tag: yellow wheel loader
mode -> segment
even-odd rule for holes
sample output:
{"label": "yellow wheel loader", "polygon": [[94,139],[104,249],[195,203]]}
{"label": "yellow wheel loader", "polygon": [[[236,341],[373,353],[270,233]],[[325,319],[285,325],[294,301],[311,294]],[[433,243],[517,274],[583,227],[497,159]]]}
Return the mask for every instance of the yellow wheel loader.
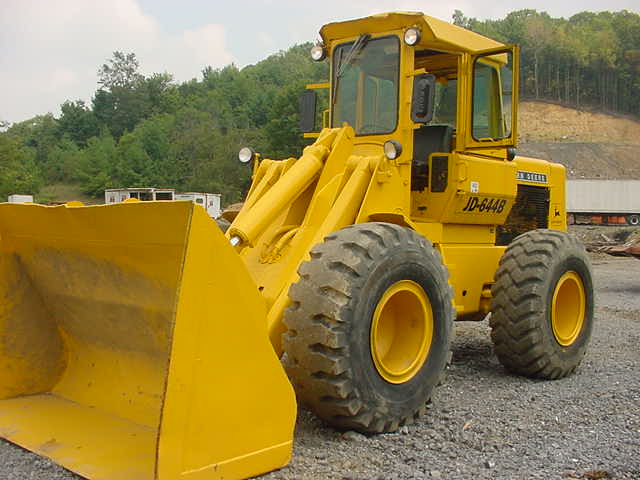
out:
{"label": "yellow wheel loader", "polygon": [[[594,302],[591,270],[583,248],[566,233],[565,174],[563,166],[516,155],[519,50],[419,13],[391,13],[325,25],[311,57],[330,62],[330,82],[312,85],[302,99],[301,126],[314,141],[298,159],[268,160],[249,148],[241,149],[239,160],[253,164],[253,181],[244,203],[224,235],[203,209],[188,202],[145,202],[93,207],[0,204],[1,275],[0,344],[0,435],[91,479],[157,480],[242,478],[281,467],[290,460],[297,398],[331,425],[372,433],[393,431],[419,417],[448,364],[454,320],[490,320],[496,354],[508,370],[531,377],[557,378],[570,374],[581,362],[592,330]],[[329,89],[328,110],[316,113],[316,89]],[[322,118],[323,128],[314,133],[315,117]]]}

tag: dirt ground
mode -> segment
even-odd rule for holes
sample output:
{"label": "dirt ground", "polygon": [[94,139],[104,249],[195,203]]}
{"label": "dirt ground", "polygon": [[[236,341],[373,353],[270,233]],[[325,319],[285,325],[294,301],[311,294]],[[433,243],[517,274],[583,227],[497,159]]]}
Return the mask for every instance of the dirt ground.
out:
{"label": "dirt ground", "polygon": [[529,380],[506,373],[492,352],[487,322],[458,324],[453,349],[453,362],[446,383],[438,389],[427,416],[403,432],[369,437],[349,435],[347,439],[339,432],[325,427],[309,413],[302,411],[296,433],[295,457],[290,466],[264,477],[268,479],[429,479],[528,479],[603,478],[640,480],[640,260],[596,254],[592,258],[596,287],[596,325],[590,349],[578,371],[568,378],[556,381]]}
{"label": "dirt ground", "polygon": [[640,148],[640,122],[636,117],[613,115],[592,111],[579,110],[541,101],[522,101],[519,108],[519,143],[517,149],[518,155],[526,156],[553,161],[567,166],[567,178],[640,179],[640,164],[638,160]]}
{"label": "dirt ground", "polygon": [[519,107],[519,114],[518,121],[520,129],[520,142],[532,141],[561,142],[597,142],[622,145],[640,145],[640,121],[635,117],[602,113],[598,111],[579,110],[572,108],[541,101],[521,101]]}
{"label": "dirt ground", "polygon": [[[391,479],[539,479],[549,480],[602,478],[640,480],[640,260],[593,254],[592,259],[596,288],[596,323],[589,351],[576,373],[565,379],[554,381],[537,381],[514,376],[505,372],[492,352],[487,322],[457,324],[452,363],[446,383],[438,388],[426,417],[397,433],[367,437],[353,432],[346,434],[325,426],[309,412],[301,411],[296,429],[294,458],[289,466],[260,478],[265,480],[296,479],[386,480]],[[11,444],[0,441],[0,480],[79,480],[77,476]]]}

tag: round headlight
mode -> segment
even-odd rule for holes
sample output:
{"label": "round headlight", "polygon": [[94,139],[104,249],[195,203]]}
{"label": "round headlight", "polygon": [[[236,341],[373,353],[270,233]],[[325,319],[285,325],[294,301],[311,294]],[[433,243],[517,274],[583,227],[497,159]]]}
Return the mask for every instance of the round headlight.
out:
{"label": "round headlight", "polygon": [[416,28],[410,28],[405,31],[404,36],[404,40],[407,45],[411,46],[415,45],[419,42],[421,37],[420,32],[420,30]]}
{"label": "round headlight", "polygon": [[238,158],[241,163],[247,163],[254,159],[255,154],[254,150],[249,147],[244,147],[239,151]]}
{"label": "round headlight", "polygon": [[310,54],[311,52],[311,58],[315,61],[321,61],[325,59],[326,57],[326,52],[325,48],[321,45],[314,45],[311,49]]}
{"label": "round headlight", "polygon": [[402,151],[402,146],[398,141],[394,140],[390,140],[384,143],[384,152],[386,157],[391,160],[397,159],[401,155]]}

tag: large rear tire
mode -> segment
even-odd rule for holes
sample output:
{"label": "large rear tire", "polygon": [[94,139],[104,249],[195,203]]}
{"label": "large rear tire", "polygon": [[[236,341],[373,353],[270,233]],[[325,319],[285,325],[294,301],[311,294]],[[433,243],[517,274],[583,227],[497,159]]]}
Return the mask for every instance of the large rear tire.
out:
{"label": "large rear tire", "polygon": [[551,230],[534,230],[519,236],[508,247],[500,262],[496,275],[496,281],[492,288],[492,314],[490,318],[491,335],[497,357],[508,370],[528,377],[554,379],[565,377],[575,370],[584,357],[593,327],[594,299],[592,275],[589,259],[579,241],[563,232]]}
{"label": "large rear tire", "polygon": [[453,293],[448,281],[448,273],[439,254],[427,240],[412,230],[388,223],[367,223],[348,227],[331,235],[311,250],[311,259],[299,267],[300,280],[288,291],[292,301],[283,318],[288,330],[283,337],[285,367],[300,400],[327,422],[339,428],[349,428],[368,433],[390,432],[414,420],[424,409],[447,364],[454,318]]}

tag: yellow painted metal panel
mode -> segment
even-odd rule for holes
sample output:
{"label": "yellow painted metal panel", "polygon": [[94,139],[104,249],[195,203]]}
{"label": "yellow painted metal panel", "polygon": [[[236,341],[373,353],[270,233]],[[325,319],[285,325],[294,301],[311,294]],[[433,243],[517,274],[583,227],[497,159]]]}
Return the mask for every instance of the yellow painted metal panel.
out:
{"label": "yellow painted metal panel", "polygon": [[457,158],[455,165],[452,169],[451,182],[449,188],[450,193],[454,194],[442,212],[441,220],[445,223],[474,224],[489,224],[494,225],[504,223],[512,206],[515,201],[517,192],[516,177],[516,167],[514,163],[503,160],[489,159],[467,155],[457,155],[451,158]]}
{"label": "yellow painted metal panel", "polygon": [[0,436],[20,445],[42,456],[48,457],[67,468],[87,478],[98,480],[154,480],[154,471],[157,430],[106,413],[98,409],[49,394],[42,394],[0,401]]}
{"label": "yellow painted metal panel", "polygon": [[330,86],[329,82],[321,82],[323,83],[318,83],[308,84],[304,87],[307,89],[328,89]]}
{"label": "yellow painted metal panel", "polygon": [[[47,359],[32,363],[31,371],[24,371],[22,379],[13,381],[13,394],[43,393],[48,391],[78,403],[102,409],[110,414],[149,426],[158,424],[161,394],[164,387],[164,366],[168,358],[175,302],[191,205],[172,204],[163,212],[146,202],[97,207],[44,207],[36,205],[0,205],[0,234],[2,238],[2,257],[15,259],[14,265],[19,275],[29,278],[28,294],[38,298],[43,307],[36,317],[30,318],[29,329],[14,329],[15,317],[7,311],[0,328],[3,339],[17,337],[27,350],[15,353],[8,346],[0,352],[0,359],[11,362],[34,354],[28,348],[30,340],[39,336],[43,323],[48,331],[55,330],[54,339],[64,344],[64,352],[48,358],[55,363],[65,362],[64,372],[38,391],[19,390],[20,385],[32,382],[31,378],[40,376]],[[8,296],[13,295],[8,285],[4,284]]]}
{"label": "yellow painted metal panel", "polygon": [[411,26],[418,26],[422,31],[422,37],[419,45],[436,49],[441,48],[447,50],[469,51],[474,52],[501,46],[501,43],[436,18],[428,16],[418,12],[391,12],[374,15],[360,19],[331,23],[322,27],[320,33],[325,43],[356,36],[362,33],[376,33],[407,28]]}
{"label": "yellow painted metal panel", "polygon": [[563,165],[555,163],[549,163],[550,195],[549,228],[567,232],[566,190],[566,169]]}
{"label": "yellow painted metal panel", "polygon": [[35,291],[27,274],[21,266],[18,258],[12,255],[1,254],[0,260],[0,336],[3,345],[0,349],[0,400],[18,395],[32,394],[50,390],[60,379],[66,366],[66,353],[58,330],[45,307],[39,294]]}
{"label": "yellow painted metal panel", "polygon": [[[187,202],[139,202],[95,207],[49,207],[0,204],[0,435],[89,478],[111,480],[199,478],[237,478],[260,473],[285,465],[290,456],[295,414],[295,397],[266,334],[264,303],[237,255],[207,213]],[[156,461],[161,463],[156,477]]]}
{"label": "yellow painted metal panel", "polygon": [[480,303],[483,286],[492,283],[500,260],[506,247],[487,245],[458,245],[442,244],[438,245],[450,274],[450,282],[454,290],[454,302],[458,315],[462,315],[474,313],[480,311]]}
{"label": "yellow painted metal panel", "polygon": [[166,397],[160,434],[158,478],[162,480],[181,478],[197,479],[240,478],[259,474],[285,465],[290,460],[296,408],[294,392],[268,339],[265,304],[238,256],[205,212],[199,210],[194,212],[181,286]]}

